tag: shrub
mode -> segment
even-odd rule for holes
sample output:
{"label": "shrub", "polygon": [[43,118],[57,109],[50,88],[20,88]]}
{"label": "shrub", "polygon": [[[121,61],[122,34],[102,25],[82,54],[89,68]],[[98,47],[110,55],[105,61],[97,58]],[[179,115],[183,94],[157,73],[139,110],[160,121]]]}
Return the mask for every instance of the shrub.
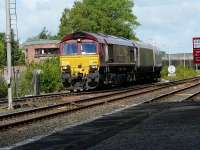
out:
{"label": "shrub", "polygon": [[19,96],[32,95],[34,91],[33,86],[33,71],[35,67],[36,69],[36,65],[35,64],[31,64],[26,66],[26,70],[20,75],[19,84],[20,85],[19,88]]}
{"label": "shrub", "polygon": [[35,69],[39,69],[41,70],[40,81],[40,87],[41,93],[47,93],[54,92],[62,90],[63,87],[61,78],[61,74],[59,65],[59,61],[57,58],[54,58],[46,60],[39,64],[33,64],[27,65],[27,67],[24,73],[23,72],[20,78],[20,96],[28,95],[32,95],[34,91],[33,78],[33,73]]}
{"label": "shrub", "polygon": [[163,66],[162,70],[161,71],[161,77],[164,78],[168,76],[168,66]]}
{"label": "shrub", "polygon": [[168,80],[180,80],[188,78],[191,78],[197,76],[198,74],[194,69],[186,66],[185,68],[183,65],[180,65],[176,67],[176,76],[174,77],[168,77],[168,66],[164,66],[162,69],[161,74],[162,78]]}
{"label": "shrub", "polygon": [[41,84],[41,91],[45,92],[46,93],[57,91],[60,91],[62,88],[62,83],[60,70],[59,63],[58,59],[57,59],[53,58],[55,59],[50,59],[45,61],[44,63],[40,65],[40,68],[42,72],[41,71],[41,76],[40,80]]}
{"label": "shrub", "polygon": [[2,78],[4,77],[0,77],[0,98],[6,97],[7,95],[7,86],[6,81]]}

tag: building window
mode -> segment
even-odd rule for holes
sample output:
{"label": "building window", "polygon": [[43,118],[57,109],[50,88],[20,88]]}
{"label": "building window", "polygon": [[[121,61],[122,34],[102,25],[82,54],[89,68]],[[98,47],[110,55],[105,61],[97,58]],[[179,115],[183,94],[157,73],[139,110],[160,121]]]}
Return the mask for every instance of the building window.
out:
{"label": "building window", "polygon": [[56,48],[39,48],[35,49],[35,57],[45,57],[56,56],[58,53],[58,49]]}

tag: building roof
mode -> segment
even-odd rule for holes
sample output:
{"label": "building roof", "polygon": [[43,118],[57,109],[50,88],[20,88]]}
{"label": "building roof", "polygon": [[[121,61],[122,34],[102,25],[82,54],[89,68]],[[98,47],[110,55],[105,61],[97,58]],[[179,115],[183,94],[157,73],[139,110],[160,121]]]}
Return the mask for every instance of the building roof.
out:
{"label": "building roof", "polygon": [[56,44],[60,43],[60,40],[38,40],[36,41],[30,41],[23,43],[23,46],[38,45],[42,45],[49,44]]}
{"label": "building roof", "polygon": [[115,44],[119,45],[132,46],[132,47],[136,45],[134,43],[133,41],[122,37],[118,37],[110,35],[107,35],[100,33],[83,32],[82,32],[74,32],[76,33],[69,34],[64,37],[62,41],[63,42],[67,40],[74,39],[82,38],[86,38],[86,37],[90,39],[98,41],[100,43]]}

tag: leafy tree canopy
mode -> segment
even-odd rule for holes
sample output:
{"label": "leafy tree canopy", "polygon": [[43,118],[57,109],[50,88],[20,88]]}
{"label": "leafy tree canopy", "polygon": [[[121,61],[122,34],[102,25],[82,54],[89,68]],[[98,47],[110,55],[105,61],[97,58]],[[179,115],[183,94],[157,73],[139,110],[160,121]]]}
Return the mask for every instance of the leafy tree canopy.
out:
{"label": "leafy tree canopy", "polygon": [[133,0],[76,0],[74,3],[73,7],[70,9],[65,9],[60,20],[61,21],[58,34],[59,38],[61,38],[68,33],[70,33],[76,31],[101,32],[99,33],[101,33],[119,36],[122,36],[131,39],[137,39],[135,35],[134,30],[139,24],[138,20],[137,22],[137,18],[133,13],[133,8],[134,4]]}

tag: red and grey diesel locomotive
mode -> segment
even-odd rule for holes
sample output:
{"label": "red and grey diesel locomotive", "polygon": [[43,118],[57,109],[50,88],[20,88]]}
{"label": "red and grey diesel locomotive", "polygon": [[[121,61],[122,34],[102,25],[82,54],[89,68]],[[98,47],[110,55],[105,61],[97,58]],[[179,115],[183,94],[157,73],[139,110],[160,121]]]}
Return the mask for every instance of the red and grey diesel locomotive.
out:
{"label": "red and grey diesel locomotive", "polygon": [[121,37],[117,37],[109,35],[85,32],[77,32],[65,36],[60,44],[60,65],[62,73],[62,77],[65,87],[78,90],[93,89],[101,86],[110,85],[132,84],[136,81],[140,81],[149,80],[153,81],[160,78],[160,73],[162,65],[161,58],[161,52],[155,47],[151,45],[147,44],[126,39]]}

